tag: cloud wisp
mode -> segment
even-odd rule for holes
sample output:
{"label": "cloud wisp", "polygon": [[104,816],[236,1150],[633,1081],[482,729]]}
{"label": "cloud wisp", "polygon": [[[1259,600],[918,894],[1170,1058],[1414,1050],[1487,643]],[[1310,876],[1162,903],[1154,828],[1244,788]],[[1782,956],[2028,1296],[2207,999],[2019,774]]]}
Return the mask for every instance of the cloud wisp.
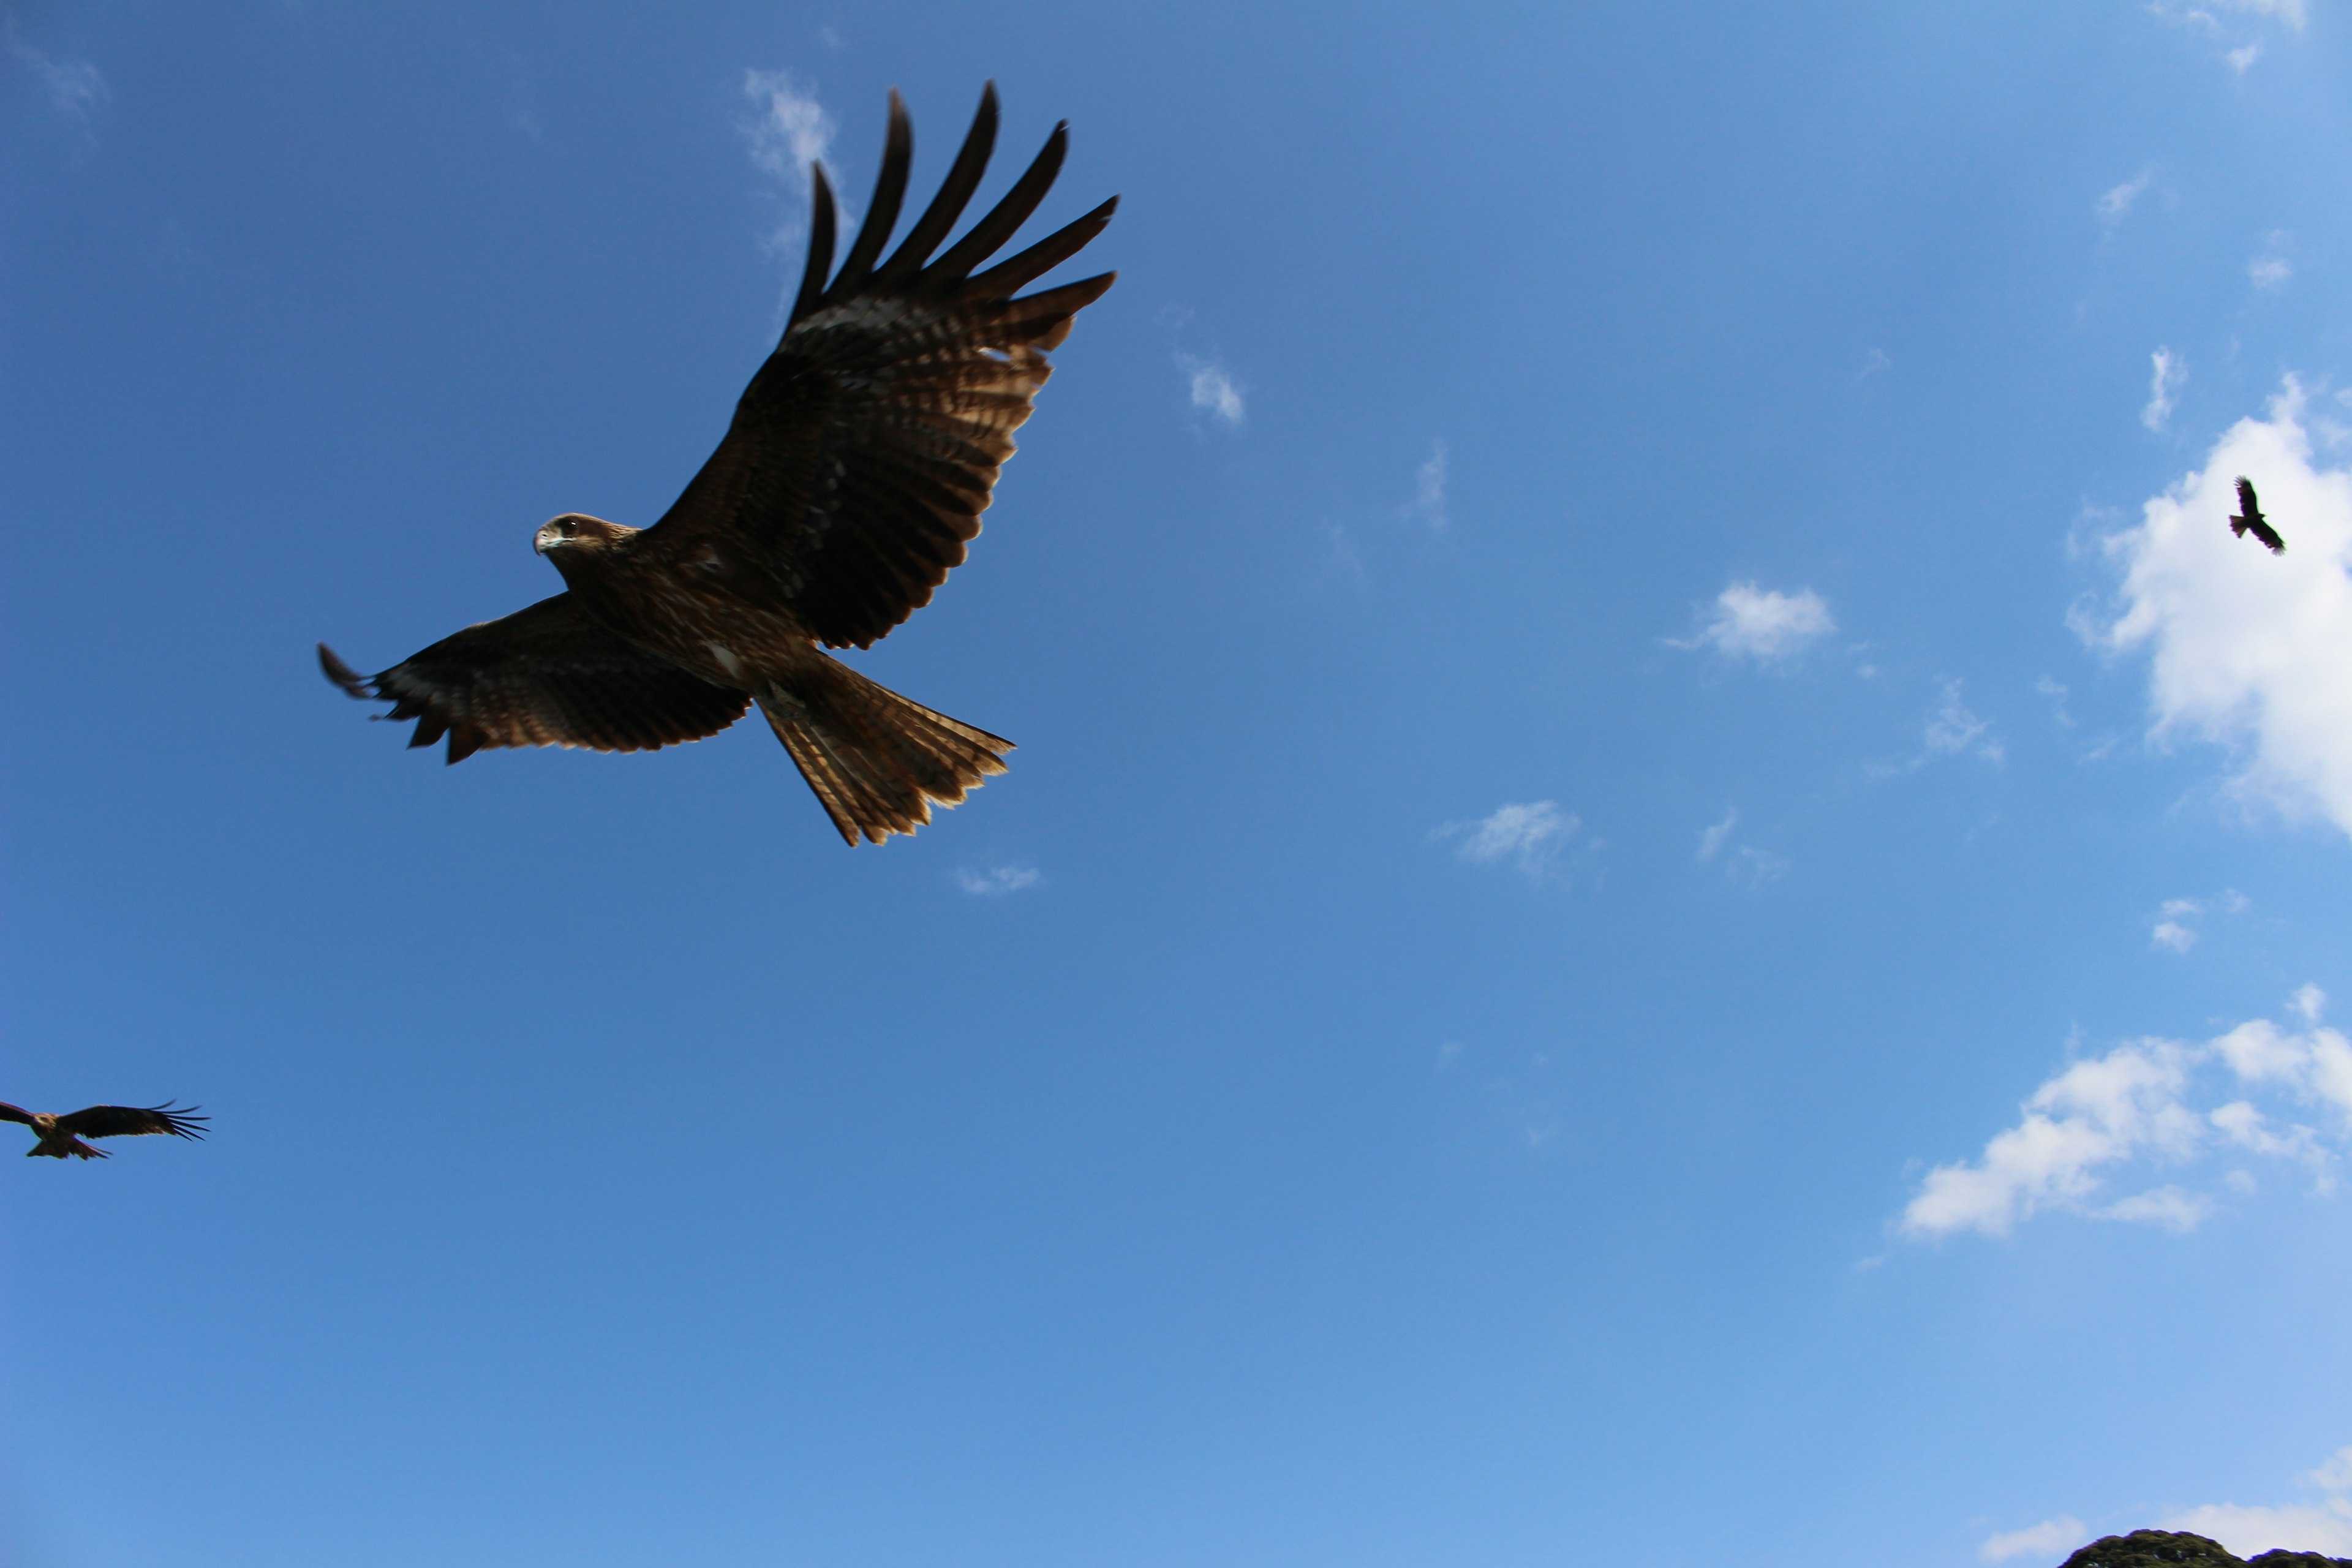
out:
{"label": "cloud wisp", "polygon": [[1040,871],[1033,867],[1000,864],[986,868],[960,868],[954,873],[955,881],[965,893],[979,897],[999,897],[1033,888],[1040,879]]}
{"label": "cloud wisp", "polygon": [[1447,494],[1448,449],[1443,439],[1433,443],[1431,454],[1416,471],[1415,497],[1408,512],[1434,531],[1442,531],[1448,526]]}
{"label": "cloud wisp", "polygon": [[2195,1532],[2217,1541],[2235,1554],[2247,1559],[2271,1550],[2315,1552],[2330,1556],[2352,1555],[2352,1447],[2345,1447],[2329,1460],[2297,1479],[2324,1494],[2324,1500],[2315,1504],[2273,1506],[2204,1505],[2170,1515],[2161,1521],[2160,1529]]}
{"label": "cloud wisp", "polygon": [[1175,356],[1176,364],[1188,380],[1191,406],[1230,427],[1238,428],[1245,419],[1246,407],[1244,389],[1221,363],[1180,352]]}
{"label": "cloud wisp", "polygon": [[1666,639],[1670,646],[1689,650],[1711,647],[1725,656],[1770,665],[1789,660],[1836,628],[1824,599],[1808,587],[1792,595],[1761,588],[1752,582],[1733,582],[1718,595],[1710,614],[1694,637],[1687,639]]}
{"label": "cloud wisp", "polygon": [[1562,811],[1553,800],[1506,804],[1483,819],[1444,824],[1431,833],[1433,839],[1460,839],[1455,851],[1459,859],[1476,864],[1511,864],[1530,879],[1541,880],[1550,872],[1561,853],[1573,842],[1581,826],[1579,816]]}
{"label": "cloud wisp", "polygon": [[[752,165],[777,186],[780,205],[776,221],[761,240],[762,248],[772,255],[793,259],[808,234],[814,191],[811,166],[828,158],[838,126],[810,87],[788,70],[746,70],[742,91],[753,109],[753,116],[739,124]],[[836,184],[835,202],[845,231],[853,230],[856,220]],[[783,308],[789,308],[790,290],[797,287],[797,272],[788,274]]]}
{"label": "cloud wisp", "polygon": [[[1992,1137],[1979,1158],[1930,1170],[1899,1221],[1901,1234],[1921,1240],[1969,1231],[1997,1237],[2046,1210],[2189,1231],[2215,1211],[2212,1194],[2168,1181],[2112,1200],[2105,1194],[2111,1176],[2182,1172],[2217,1156],[2232,1163],[2221,1184],[2242,1194],[2260,1186],[2249,1166],[2264,1160],[2300,1167],[2318,1196],[2333,1193],[2340,1153],[2352,1143],[2352,1040],[2318,1022],[2326,997],[2308,984],[2290,1001],[2290,1025],[2255,1018],[2200,1045],[2153,1037],[2126,1042],[2102,1057],[2075,1061],[2042,1084],[2022,1105],[2020,1121]],[[2236,1097],[2208,1106],[2220,1093],[2199,1085],[2221,1079]]]}
{"label": "cloud wisp", "polygon": [[2161,431],[2168,422],[2175,407],[2177,395],[2187,378],[2186,361],[2161,345],[2151,355],[2152,373],[2149,397],[2140,413],[2141,423],[2152,432]]}
{"label": "cloud wisp", "polygon": [[1784,876],[1791,863],[1784,857],[1751,845],[1738,845],[1726,853],[1740,816],[1737,806],[1727,809],[1725,818],[1701,831],[1696,858],[1704,865],[1720,859],[1727,880],[1754,889]]}
{"label": "cloud wisp", "polygon": [[2090,1531],[2082,1521],[2067,1514],[2018,1531],[1992,1535],[1980,1544],[1977,1552],[1980,1563],[1998,1563],[2023,1554],[2054,1559],[2092,1540]]}
{"label": "cloud wisp", "polygon": [[37,76],[55,111],[79,126],[87,127],[99,110],[110,100],[110,91],[101,73],[89,61],[56,58],[21,37],[12,16],[6,24],[5,35],[10,55]]}
{"label": "cloud wisp", "polygon": [[2110,188],[2100,195],[2094,205],[2095,215],[2104,228],[2112,232],[2128,215],[2140,197],[2153,184],[2155,170],[2151,165],[2131,179]]}
{"label": "cloud wisp", "polygon": [[[2095,648],[2115,655],[2144,654],[2149,661],[2149,742],[2161,747],[2184,738],[2223,747],[2238,760],[2224,786],[2238,801],[2294,819],[2318,817],[2352,835],[2352,472],[2316,467],[2304,421],[2305,394],[2291,377],[2263,418],[2243,418],[2221,437],[2203,466],[2145,503],[2140,524],[2105,538],[2100,548],[2123,578],[2112,620],[2077,614],[2074,629]],[[2235,509],[2234,479],[2242,474],[2255,480],[2265,512],[2287,541],[2287,553],[2276,557],[2231,534],[2225,521]]]}

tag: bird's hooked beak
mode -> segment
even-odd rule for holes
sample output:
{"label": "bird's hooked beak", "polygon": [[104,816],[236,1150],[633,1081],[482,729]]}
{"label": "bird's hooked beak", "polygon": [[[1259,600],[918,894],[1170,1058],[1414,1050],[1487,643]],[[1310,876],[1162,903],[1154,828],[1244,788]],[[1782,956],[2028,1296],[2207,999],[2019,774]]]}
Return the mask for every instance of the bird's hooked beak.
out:
{"label": "bird's hooked beak", "polygon": [[554,524],[551,522],[541,527],[535,534],[533,547],[536,552],[545,556],[558,543],[562,542],[562,536],[557,531]]}

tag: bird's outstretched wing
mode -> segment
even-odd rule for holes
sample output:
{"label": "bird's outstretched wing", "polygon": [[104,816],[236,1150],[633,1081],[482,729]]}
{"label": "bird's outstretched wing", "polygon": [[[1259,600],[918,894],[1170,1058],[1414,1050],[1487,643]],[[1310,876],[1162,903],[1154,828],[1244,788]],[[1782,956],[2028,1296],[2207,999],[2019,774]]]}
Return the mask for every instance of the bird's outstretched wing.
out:
{"label": "bird's outstretched wing", "polygon": [[143,1108],[102,1105],[90,1107],[57,1119],[59,1130],[79,1137],[95,1138],[132,1135],[167,1134],[183,1138],[202,1139],[205,1131],[195,1124],[210,1121],[209,1117],[196,1114],[197,1106],[175,1110],[171,1101],[158,1107]]}
{"label": "bird's outstretched wing", "polygon": [[2250,479],[2240,476],[2235,481],[2241,514],[2229,519],[2233,534],[2242,538],[2249,531],[2274,554],[2284,553],[2284,540],[2269,523],[2261,511],[2254,488]]}
{"label": "bird's outstretched wing", "polygon": [[36,1125],[34,1116],[21,1108],[5,1102],[0,1102],[0,1121],[15,1122],[26,1125]]}
{"label": "bird's outstretched wing", "polygon": [[589,618],[566,592],[505,617],[469,626],[372,678],[360,676],[320,643],[320,660],[328,678],[355,699],[392,700],[395,705],[385,719],[418,721],[410,745],[422,747],[447,735],[447,761],[453,764],[480,749],[547,745],[633,752],[705,738],[730,725],[750,706],[748,693],[715,685],[635,647]]}
{"label": "bird's outstretched wing", "polygon": [[870,646],[929,601],[976,534],[999,470],[1051,369],[1044,353],[1064,341],[1076,311],[1100,296],[1116,278],[1108,273],[1018,299],[1014,291],[1076,253],[1110,221],[1116,198],[986,271],[973,272],[1019,229],[1050,188],[1066,151],[1063,126],[999,204],[935,260],[931,258],[979,185],[997,132],[998,108],[992,83],[940,190],[893,254],[881,258],[907,189],[913,133],[895,91],[882,169],[866,216],[840,269],[828,279],[838,218],[822,165],[814,166],[809,260],[786,332],[740,399],[728,435],[677,501],[641,542],[649,555],[722,571],[732,591],[755,603],[782,603],[828,646]]}

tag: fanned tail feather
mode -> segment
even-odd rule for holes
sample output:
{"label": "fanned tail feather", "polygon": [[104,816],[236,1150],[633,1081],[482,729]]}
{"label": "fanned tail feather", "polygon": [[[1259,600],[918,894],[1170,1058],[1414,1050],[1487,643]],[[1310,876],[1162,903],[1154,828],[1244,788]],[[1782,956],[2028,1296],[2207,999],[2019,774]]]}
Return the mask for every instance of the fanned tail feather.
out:
{"label": "fanned tail feather", "polygon": [[988,776],[1006,772],[1003,755],[1013,743],[907,700],[831,658],[819,656],[817,662],[769,687],[756,697],[761,710],[847,844],[881,843],[892,833],[910,834],[930,820],[931,803],[953,806]]}

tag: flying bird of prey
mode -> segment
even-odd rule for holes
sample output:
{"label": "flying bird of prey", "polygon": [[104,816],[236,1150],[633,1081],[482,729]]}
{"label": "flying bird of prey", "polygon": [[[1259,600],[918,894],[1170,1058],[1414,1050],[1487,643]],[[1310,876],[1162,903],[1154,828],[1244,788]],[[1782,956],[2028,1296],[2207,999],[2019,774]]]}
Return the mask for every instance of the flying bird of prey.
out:
{"label": "flying bird of prey", "polygon": [[1111,287],[1111,272],[1017,298],[1015,291],[1078,252],[1108,224],[1116,197],[1005,260],[976,272],[1020,227],[1051,187],[1067,147],[1066,123],[995,207],[934,258],[982,180],[1000,117],[992,82],[939,193],[886,259],[912,162],[912,127],[894,90],[879,179],[863,223],[838,272],[831,271],[838,216],[823,165],[812,165],[812,232],[807,263],[785,333],[741,396],[725,438],[665,516],[643,531],[572,512],[540,528],[533,545],[563,575],[567,590],[503,618],[469,626],[373,677],[362,677],[320,644],[324,672],[353,698],[393,701],[389,720],[416,719],[412,747],[446,736],[449,763],[486,748],[554,745],[630,752],[701,739],[726,728],[755,702],[848,844],[910,832],[1003,767],[1012,742],[902,698],[827,656],[817,646],[869,647],[928,602],[977,534],[996,479],[1076,312]]}
{"label": "flying bird of prey", "polygon": [[2274,554],[2284,553],[2284,540],[2266,521],[2260,510],[2253,484],[2245,477],[2239,477],[2235,482],[2241,513],[2229,519],[2232,533],[2241,538],[2250,531]]}
{"label": "flying bird of prey", "polygon": [[198,1108],[174,1110],[171,1102],[150,1108],[101,1105],[62,1115],[29,1112],[15,1105],[0,1102],[0,1121],[13,1121],[32,1127],[38,1141],[26,1157],[100,1159],[110,1155],[80,1141],[85,1138],[166,1134],[182,1138],[201,1139],[205,1131],[194,1124],[209,1121],[209,1117],[194,1114]]}

